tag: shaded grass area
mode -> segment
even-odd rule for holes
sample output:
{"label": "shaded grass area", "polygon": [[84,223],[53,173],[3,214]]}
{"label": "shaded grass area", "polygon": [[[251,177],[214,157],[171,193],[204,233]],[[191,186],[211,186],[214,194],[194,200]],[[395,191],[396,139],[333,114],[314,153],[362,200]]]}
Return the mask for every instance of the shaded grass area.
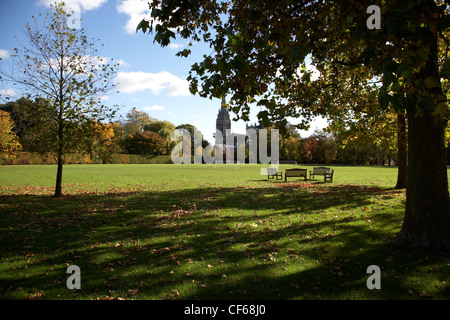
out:
{"label": "shaded grass area", "polygon": [[[192,166],[184,169],[173,166],[147,167],[98,166],[92,167],[70,166],[66,198],[51,198],[51,179],[41,172],[44,181],[35,180],[31,185],[15,184],[11,175],[2,185],[0,200],[0,239],[2,246],[0,261],[0,298],[5,299],[343,299],[449,299],[450,261],[448,257],[403,252],[391,247],[389,242],[401,228],[405,197],[404,192],[389,188],[393,170],[371,172],[372,168],[338,168],[349,174],[338,176],[334,184],[325,184],[317,180],[305,182],[293,178],[292,182],[268,181],[258,173],[259,166],[208,168]],[[81,270],[81,290],[69,290],[66,286],[68,265],[78,265]],[[368,290],[366,284],[369,275],[366,271],[371,264],[381,267],[381,290]],[[79,177],[80,184],[70,183],[70,174]],[[92,178],[84,182],[81,173]],[[366,185],[355,183],[368,178]],[[368,174],[358,176],[358,169]],[[141,169],[151,173],[144,175]]]}

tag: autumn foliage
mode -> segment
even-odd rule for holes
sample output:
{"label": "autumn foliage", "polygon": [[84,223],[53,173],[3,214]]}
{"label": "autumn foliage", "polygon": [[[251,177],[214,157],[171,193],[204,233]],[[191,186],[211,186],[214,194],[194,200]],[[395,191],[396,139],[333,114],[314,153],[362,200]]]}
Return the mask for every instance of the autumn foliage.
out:
{"label": "autumn foliage", "polygon": [[130,135],[124,142],[125,147],[128,152],[132,154],[149,155],[160,155],[164,153],[166,144],[164,140],[158,133],[150,131],[145,131],[143,132],[139,132],[133,135]]}
{"label": "autumn foliage", "polygon": [[17,152],[21,150],[22,147],[19,141],[17,135],[13,131],[14,123],[10,116],[6,111],[0,110],[0,159],[8,160],[10,158],[14,158]]}

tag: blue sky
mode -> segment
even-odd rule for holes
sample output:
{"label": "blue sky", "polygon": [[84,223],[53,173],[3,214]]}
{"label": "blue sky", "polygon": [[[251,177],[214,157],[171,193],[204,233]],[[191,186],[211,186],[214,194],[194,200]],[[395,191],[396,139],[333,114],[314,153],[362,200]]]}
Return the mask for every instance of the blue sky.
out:
{"label": "blue sky", "polygon": [[[181,58],[174,55],[188,44],[186,40],[178,39],[168,47],[162,48],[153,43],[152,35],[136,33],[136,25],[145,17],[149,15],[147,0],[66,0],[65,3],[81,12],[81,25],[89,37],[100,39],[104,46],[99,53],[102,57],[108,57],[121,62],[118,72],[119,93],[112,93],[107,96],[106,103],[112,105],[117,104],[121,106],[119,113],[124,115],[134,107],[139,110],[148,112],[151,117],[161,120],[167,120],[177,125],[189,122],[201,130],[207,140],[213,143],[213,134],[221,100],[217,99],[212,100],[190,95],[188,88],[187,77],[192,64],[201,60],[202,55],[211,53],[211,49],[203,44],[195,44],[192,49],[193,53],[189,58]],[[32,16],[47,12],[53,0],[0,0],[0,57],[7,59],[13,48],[26,44],[24,33],[24,25],[32,20]],[[237,133],[245,133],[245,121],[232,122],[232,132]],[[254,107],[251,113],[250,123],[257,122],[256,115],[259,111],[258,107]],[[302,136],[307,136],[315,128],[323,126],[323,120],[313,124],[310,132],[302,132]],[[21,97],[18,92],[10,91],[12,100]],[[6,90],[11,88],[1,88]]]}

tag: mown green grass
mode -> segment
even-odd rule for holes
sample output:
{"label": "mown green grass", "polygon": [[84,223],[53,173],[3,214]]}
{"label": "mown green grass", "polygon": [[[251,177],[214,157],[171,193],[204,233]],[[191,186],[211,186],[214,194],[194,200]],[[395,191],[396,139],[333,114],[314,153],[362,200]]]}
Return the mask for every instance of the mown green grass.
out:
{"label": "mown green grass", "polygon": [[[450,261],[448,257],[407,252],[391,247],[390,241],[401,228],[405,197],[404,191],[395,190],[396,168],[335,166],[335,182],[325,184],[319,179],[305,182],[301,179],[291,178],[288,182],[269,180],[260,174],[260,165],[68,165],[64,167],[63,190],[66,196],[57,200],[52,197],[56,166],[0,166],[0,299],[446,299],[450,298],[449,281]],[[381,290],[369,290],[366,285],[367,269],[371,264],[381,267]],[[81,270],[81,290],[69,290],[66,286],[68,265],[78,265]],[[296,165],[281,165],[281,172]]]}

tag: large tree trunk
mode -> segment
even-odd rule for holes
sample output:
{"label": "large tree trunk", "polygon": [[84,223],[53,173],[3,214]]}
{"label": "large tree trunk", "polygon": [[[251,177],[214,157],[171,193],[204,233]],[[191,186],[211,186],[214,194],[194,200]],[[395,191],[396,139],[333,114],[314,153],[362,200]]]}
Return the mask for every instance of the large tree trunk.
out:
{"label": "large tree trunk", "polygon": [[[435,250],[450,249],[450,207],[446,161],[444,132],[447,122],[442,116],[434,112],[433,108],[423,109],[418,113],[417,107],[423,93],[418,89],[407,100],[408,134],[408,173],[405,215],[402,228],[394,242],[404,244],[411,247]],[[424,41],[429,48],[429,54],[426,62],[415,79],[416,83],[423,82],[427,79],[432,79],[440,84],[437,55],[438,51],[436,34],[430,31]],[[438,85],[431,88],[427,94],[431,93],[436,104],[440,102],[445,102],[445,97],[442,92],[442,87]]]}
{"label": "large tree trunk", "polygon": [[408,109],[409,126],[408,139],[409,143],[408,162],[408,173],[405,215],[402,228],[395,240],[396,243],[405,244],[412,247],[437,250],[444,249],[450,250],[450,219],[448,183],[444,142],[444,126],[436,121],[436,117],[428,113],[420,117],[415,117],[416,107],[411,105]]}
{"label": "large tree trunk", "polygon": [[395,187],[397,189],[401,189],[406,188],[407,184],[407,140],[406,123],[406,119],[404,113],[400,112],[397,115],[397,144],[398,156],[397,160],[398,164],[398,170],[397,183]]}

